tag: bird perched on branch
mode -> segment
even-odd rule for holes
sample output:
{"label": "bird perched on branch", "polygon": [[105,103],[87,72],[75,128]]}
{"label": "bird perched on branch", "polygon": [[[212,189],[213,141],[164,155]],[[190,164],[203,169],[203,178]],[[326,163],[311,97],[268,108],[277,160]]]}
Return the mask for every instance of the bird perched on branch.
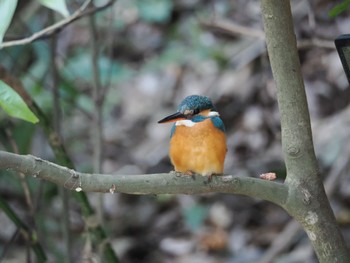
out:
{"label": "bird perched on branch", "polygon": [[192,95],[185,98],[178,107],[177,112],[162,119],[157,123],[162,123],[175,122],[171,130],[171,136],[169,154],[171,161],[174,166],[175,171],[191,175],[196,174],[200,174],[204,176],[210,176],[223,173],[225,156],[227,151],[225,131],[224,125],[211,101],[208,97],[196,95]]}

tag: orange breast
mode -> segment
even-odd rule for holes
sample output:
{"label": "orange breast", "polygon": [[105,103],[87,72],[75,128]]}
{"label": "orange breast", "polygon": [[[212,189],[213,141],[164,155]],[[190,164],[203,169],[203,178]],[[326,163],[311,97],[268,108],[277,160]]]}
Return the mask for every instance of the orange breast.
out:
{"label": "orange breast", "polygon": [[210,119],[203,120],[205,121],[197,123],[192,127],[182,126],[177,126],[175,132],[171,138],[169,155],[172,163],[176,171],[184,173],[188,172],[192,172],[203,175],[223,174],[225,156],[227,151],[225,133],[215,127]]}

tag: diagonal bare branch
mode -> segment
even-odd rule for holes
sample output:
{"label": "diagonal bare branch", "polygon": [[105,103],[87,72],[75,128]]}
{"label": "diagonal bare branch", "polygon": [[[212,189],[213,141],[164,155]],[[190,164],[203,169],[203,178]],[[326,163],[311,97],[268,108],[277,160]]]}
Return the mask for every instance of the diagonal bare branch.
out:
{"label": "diagonal bare branch", "polygon": [[115,0],[111,0],[101,6],[95,7],[87,8],[91,1],[92,0],[86,0],[81,6],[80,8],[75,11],[72,15],[64,19],[63,19],[58,22],[39,31],[34,33],[30,36],[25,38],[9,41],[4,42],[0,44],[0,49],[15,46],[28,44],[33,42],[37,40],[46,38],[60,31],[67,26],[73,22],[83,17],[96,13],[105,9],[114,4]]}

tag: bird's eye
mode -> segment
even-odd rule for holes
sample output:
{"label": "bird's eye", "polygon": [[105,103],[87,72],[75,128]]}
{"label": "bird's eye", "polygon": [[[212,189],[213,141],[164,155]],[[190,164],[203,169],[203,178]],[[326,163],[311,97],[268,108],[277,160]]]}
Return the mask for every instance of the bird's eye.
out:
{"label": "bird's eye", "polygon": [[192,119],[193,116],[199,113],[199,110],[197,109],[193,109],[195,110],[185,110],[184,115],[185,115],[187,119]]}
{"label": "bird's eye", "polygon": [[184,114],[188,120],[189,119],[193,116],[193,110],[185,110]]}

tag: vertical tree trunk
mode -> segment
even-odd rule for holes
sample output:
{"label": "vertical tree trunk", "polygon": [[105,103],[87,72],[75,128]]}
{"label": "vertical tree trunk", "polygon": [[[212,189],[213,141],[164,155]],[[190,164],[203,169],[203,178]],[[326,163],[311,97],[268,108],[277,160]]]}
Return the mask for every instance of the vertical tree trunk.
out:
{"label": "vertical tree trunk", "polygon": [[308,235],[320,262],[350,262],[350,254],[346,246],[324,190],[314,150],[309,114],[296,43],[290,4],[289,0],[261,0],[261,7],[266,37],[267,47],[274,78],[276,82],[278,103],[281,117],[282,139],[282,144],[287,171],[286,183],[289,188],[289,196],[284,208],[301,224]]}

